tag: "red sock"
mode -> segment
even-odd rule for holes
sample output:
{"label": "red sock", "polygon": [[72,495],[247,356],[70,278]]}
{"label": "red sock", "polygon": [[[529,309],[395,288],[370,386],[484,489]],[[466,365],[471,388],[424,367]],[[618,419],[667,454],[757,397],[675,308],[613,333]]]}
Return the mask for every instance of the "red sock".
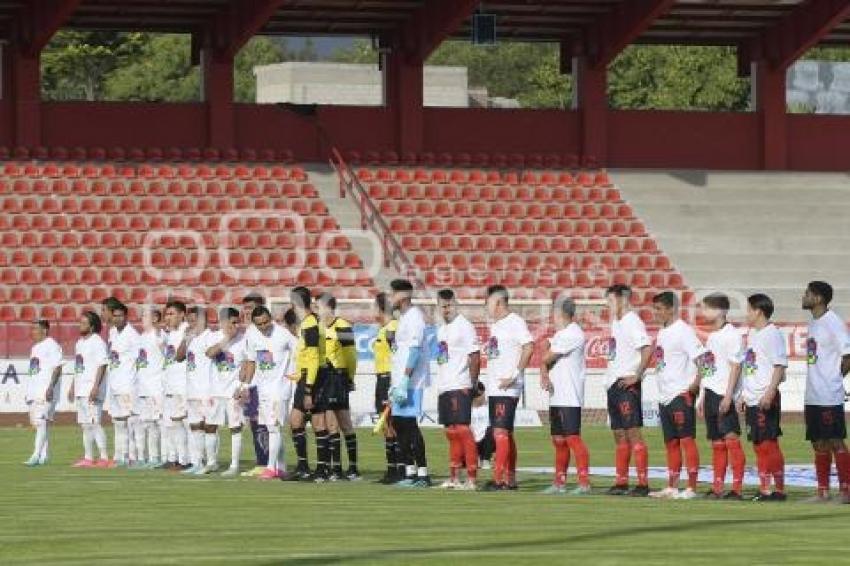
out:
{"label": "red sock", "polygon": [[725,442],[728,451],[732,469],[732,491],[740,494],[742,491],[742,486],[746,463],[746,457],[739,438],[727,438]]}
{"label": "red sock", "polygon": [[572,435],[567,437],[567,441],[570,449],[575,455],[576,459],[576,467],[578,484],[583,487],[589,486],[589,453],[585,444],[579,435]]}
{"label": "red sock", "polygon": [[682,466],[682,456],[680,443],[679,439],[673,439],[666,442],[666,449],[668,473],[668,487],[678,489],[679,480]]}
{"label": "red sock", "polygon": [[628,486],[628,480],[630,453],[630,447],[627,441],[617,442],[615,454],[615,473],[616,475],[615,484],[619,486]]}
{"label": "red sock", "polygon": [[477,478],[478,455],[477,446],[473,433],[468,425],[457,425],[456,429],[459,443],[461,444],[463,456],[466,465],[467,475],[469,481],[475,482]]}
{"label": "red sock", "polygon": [[680,443],[684,451],[685,464],[688,476],[687,487],[695,491],[697,487],[699,467],[700,461],[698,448],[694,438],[689,437],[681,439]]}
{"label": "red sock", "polygon": [[458,470],[462,467],[463,457],[463,447],[458,436],[458,432],[455,427],[455,425],[451,425],[444,430],[449,443],[449,455],[450,475],[451,481],[456,481],[458,476]]}
{"label": "red sock", "polygon": [[493,470],[493,478],[495,483],[500,484],[504,484],[506,480],[508,471],[510,455],[510,440],[507,431],[502,429],[498,429],[493,431],[495,447],[495,454]]}
{"label": "red sock", "polygon": [[637,478],[637,486],[648,486],[648,450],[646,445],[643,441],[639,441],[632,446],[635,458]]}
{"label": "red sock", "polygon": [[841,446],[834,454],[839,483],[840,492],[845,495],[850,494],[850,453],[845,446]]}
{"label": "red sock", "polygon": [[818,487],[818,495],[821,497],[828,497],[830,488],[830,476],[832,464],[832,452],[828,451],[819,451],[815,450],[814,457],[814,461]]}
{"label": "red sock", "polygon": [[774,487],[777,492],[784,493],[784,456],[778,443],[778,440],[769,440],[762,443],[767,445],[769,462],[769,471],[773,478]]}
{"label": "red sock", "polygon": [[516,484],[516,471],[518,454],[515,439],[512,433],[508,433],[509,437],[510,453],[508,463],[508,470],[507,481],[510,486]]}
{"label": "red sock", "polygon": [[753,445],[756,456],[756,460],[759,478],[760,491],[765,494],[770,493],[769,455],[765,452],[765,442],[761,442]]}
{"label": "red sock", "polygon": [[560,435],[552,437],[552,441],[555,448],[555,475],[553,483],[558,486],[563,486],[566,482],[567,470],[569,466],[570,452],[566,437]]}
{"label": "red sock", "polygon": [[713,480],[712,489],[714,493],[718,495],[722,494],[725,483],[726,472],[728,465],[728,454],[726,441],[722,439],[712,441],[712,454]]}

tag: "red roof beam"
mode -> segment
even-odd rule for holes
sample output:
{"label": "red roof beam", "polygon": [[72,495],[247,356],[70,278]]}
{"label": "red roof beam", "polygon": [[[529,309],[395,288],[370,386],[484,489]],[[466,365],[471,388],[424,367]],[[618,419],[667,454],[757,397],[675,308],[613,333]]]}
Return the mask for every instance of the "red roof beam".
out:
{"label": "red roof beam", "polygon": [[597,68],[605,67],[611,63],[618,54],[631,44],[659,18],[673,7],[675,0],[628,0],[618,4],[588,29],[586,39],[586,49],[591,66]]}
{"label": "red roof beam", "polygon": [[811,48],[815,46],[834,29],[850,17],[850,0],[805,0],[780,19],[778,23],[764,31],[754,42],[753,51],[760,52],[769,64],[776,70],[786,69]]}

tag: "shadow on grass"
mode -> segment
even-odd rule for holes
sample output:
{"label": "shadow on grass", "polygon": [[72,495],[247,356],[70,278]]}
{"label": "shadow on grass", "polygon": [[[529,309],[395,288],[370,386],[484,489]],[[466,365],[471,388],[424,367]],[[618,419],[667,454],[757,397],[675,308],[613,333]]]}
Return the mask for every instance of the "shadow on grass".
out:
{"label": "shadow on grass", "polygon": [[641,526],[630,526],[619,528],[601,530],[583,534],[532,538],[525,540],[487,543],[486,546],[479,542],[463,545],[451,545],[439,547],[425,546],[367,550],[348,553],[330,553],[319,556],[309,556],[271,561],[263,564],[333,564],[354,561],[400,560],[427,557],[434,558],[459,552],[506,550],[530,546],[554,546],[570,543],[578,543],[603,539],[607,541],[621,537],[630,537],[655,533],[686,533],[697,530],[701,532],[712,529],[738,526],[811,521],[834,518],[835,513],[821,513],[810,515],[748,519],[740,518],[731,519],[697,520]]}

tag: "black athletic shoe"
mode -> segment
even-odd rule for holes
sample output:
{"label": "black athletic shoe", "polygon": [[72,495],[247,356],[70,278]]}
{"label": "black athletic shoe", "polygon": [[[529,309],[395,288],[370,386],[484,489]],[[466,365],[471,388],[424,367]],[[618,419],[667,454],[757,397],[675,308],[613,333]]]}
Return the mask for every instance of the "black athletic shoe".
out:
{"label": "black athletic shoe", "polygon": [[362,477],[359,472],[356,466],[352,466],[348,468],[345,474],[346,478],[350,481],[358,481],[362,479]]}
{"label": "black athletic shoe", "polygon": [[628,485],[614,485],[609,488],[606,493],[607,495],[622,496],[629,494],[629,489]]}
{"label": "black athletic shoe", "polygon": [[752,501],[757,502],[765,502],[774,501],[774,499],[772,499],[773,494],[772,493],[766,494],[761,492],[752,498]]}
{"label": "black athletic shoe", "polygon": [[375,483],[383,485],[389,485],[397,483],[399,480],[398,476],[393,472],[386,472],[382,477],[375,481]]}
{"label": "black athletic shoe", "polygon": [[727,492],[723,494],[722,499],[725,500],[734,500],[741,501],[743,500],[743,496],[739,492],[733,491],[727,491]]}
{"label": "black athletic shoe", "polygon": [[787,500],[787,495],[784,493],[775,491],[770,494],[770,500],[772,501],[783,502]]}
{"label": "black athletic shoe", "polygon": [[513,491],[517,491],[519,488],[517,483],[513,483],[515,484],[505,484],[504,486],[506,490]]}
{"label": "black athletic shoe", "polygon": [[505,484],[497,483],[493,481],[489,481],[485,483],[481,490],[482,491],[488,492],[503,491],[507,489],[507,487]]}
{"label": "black athletic shoe", "polygon": [[310,469],[305,467],[303,468],[296,467],[296,469],[291,473],[281,477],[281,481],[292,482],[304,481],[305,477],[309,478],[310,474]]}
{"label": "black athletic shoe", "polygon": [[626,495],[630,497],[648,497],[650,492],[648,484],[643,486],[638,485],[629,490]]}
{"label": "black athletic shoe", "polygon": [[310,476],[312,482],[317,483],[325,483],[331,480],[326,470],[318,470]]}
{"label": "black athletic shoe", "polygon": [[413,487],[422,488],[428,488],[432,487],[432,482],[430,476],[418,476],[413,483]]}
{"label": "black athletic shoe", "polygon": [[714,490],[710,490],[706,492],[703,495],[705,499],[715,500],[719,500],[722,499],[722,494],[712,491]]}

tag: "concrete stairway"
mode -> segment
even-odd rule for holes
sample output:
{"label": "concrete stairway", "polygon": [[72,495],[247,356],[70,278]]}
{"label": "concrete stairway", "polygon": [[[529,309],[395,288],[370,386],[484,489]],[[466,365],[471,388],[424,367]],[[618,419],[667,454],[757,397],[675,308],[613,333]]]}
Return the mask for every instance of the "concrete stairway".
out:
{"label": "concrete stairway", "polygon": [[814,279],[827,280],[835,289],[834,306],[839,313],[850,315],[850,225],[847,216],[850,211],[850,175],[805,173],[659,172],[622,170],[611,173],[613,180],[664,251],[683,275],[686,283],[696,291],[721,290],[744,298],[753,292],[764,292],[773,298],[777,308],[776,320],[786,322],[807,321],[807,314],[800,309],[800,297],[807,282]]}
{"label": "concrete stairway", "polygon": [[316,164],[308,164],[305,168],[311,181],[327,207],[329,212],[336,220],[344,234],[349,238],[354,252],[358,254],[367,272],[373,278],[375,285],[378,289],[387,289],[390,281],[399,276],[393,267],[385,267],[382,260],[382,249],[379,241],[370,229],[361,230],[361,215],[357,204],[350,198],[341,198],[339,191],[339,181],[336,173],[330,165]]}

